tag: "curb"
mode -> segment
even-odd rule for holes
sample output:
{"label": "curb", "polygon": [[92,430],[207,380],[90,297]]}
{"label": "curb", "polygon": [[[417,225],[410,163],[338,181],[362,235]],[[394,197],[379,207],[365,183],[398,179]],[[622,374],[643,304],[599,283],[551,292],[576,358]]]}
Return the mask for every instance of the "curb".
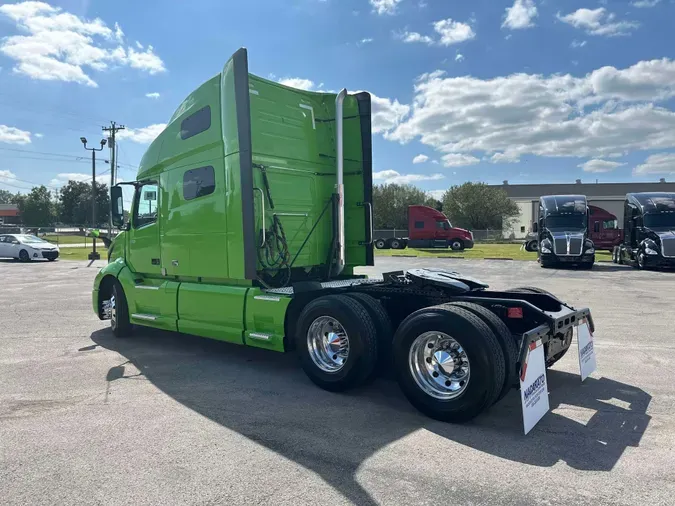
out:
{"label": "curb", "polygon": [[493,257],[484,257],[483,260],[515,260],[512,258],[505,258],[499,257],[501,258]]}
{"label": "curb", "polygon": [[391,255],[391,257],[408,258],[417,258],[417,255]]}
{"label": "curb", "polygon": [[435,258],[446,259],[465,259],[465,257],[463,256],[438,256]]}

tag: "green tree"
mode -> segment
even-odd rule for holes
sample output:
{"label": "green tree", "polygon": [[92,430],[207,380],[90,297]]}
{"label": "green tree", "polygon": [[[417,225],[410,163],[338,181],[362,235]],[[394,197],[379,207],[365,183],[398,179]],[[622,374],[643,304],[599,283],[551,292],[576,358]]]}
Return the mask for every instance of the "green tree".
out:
{"label": "green tree", "polygon": [[52,225],[55,220],[55,202],[49,189],[42,185],[42,186],[33,187],[29,194],[23,195],[16,195],[15,199],[20,211],[22,221],[25,225],[33,227],[42,227]]}
{"label": "green tree", "polygon": [[443,197],[443,210],[454,226],[477,230],[494,229],[502,229],[506,223],[519,215],[519,209],[515,202],[511,201],[503,189],[489,186],[483,183],[476,183],[468,182],[461,185],[452,187],[446,191]]}
{"label": "green tree", "polygon": [[426,205],[436,208],[440,204],[421,189],[411,185],[385,184],[373,186],[374,229],[406,229],[408,225],[407,214],[408,206],[413,205]]}
{"label": "green tree", "polygon": [[[84,225],[91,225],[92,214],[91,199],[92,188],[91,183],[79,181],[69,180],[67,184],[60,190],[59,197],[59,219],[63,224]],[[96,183],[96,208],[97,224],[107,223],[109,212],[109,194],[107,185]]]}
{"label": "green tree", "polygon": [[6,190],[0,189],[0,204],[11,204],[15,203],[16,198],[15,194],[11,193],[11,192]]}

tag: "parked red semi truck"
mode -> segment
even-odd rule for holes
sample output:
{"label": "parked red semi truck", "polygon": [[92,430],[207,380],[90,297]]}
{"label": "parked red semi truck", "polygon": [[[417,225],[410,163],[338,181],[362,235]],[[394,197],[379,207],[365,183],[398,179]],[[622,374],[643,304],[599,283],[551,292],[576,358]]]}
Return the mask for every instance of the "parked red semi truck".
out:
{"label": "parked red semi truck", "polygon": [[[588,236],[593,242],[596,250],[600,250],[613,251],[614,247],[620,244],[623,240],[623,231],[619,226],[617,218],[615,215],[602,208],[592,205],[588,205],[589,212],[588,223]],[[528,251],[537,251],[538,246],[536,233],[529,233],[525,242],[525,249]]]}
{"label": "parked red semi truck", "polygon": [[452,226],[449,220],[442,212],[430,207],[419,205],[414,205],[408,207],[408,237],[375,237],[374,246],[379,249],[403,249],[407,246],[418,248],[445,248],[449,247],[455,250],[473,248],[474,240],[472,232]]}

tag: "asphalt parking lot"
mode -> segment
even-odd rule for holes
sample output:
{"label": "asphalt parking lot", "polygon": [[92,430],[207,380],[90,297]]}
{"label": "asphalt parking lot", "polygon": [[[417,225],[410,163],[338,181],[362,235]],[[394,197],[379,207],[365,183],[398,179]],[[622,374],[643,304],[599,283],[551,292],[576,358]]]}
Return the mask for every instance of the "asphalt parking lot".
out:
{"label": "asphalt parking lot", "polygon": [[589,306],[595,318],[598,371],[581,384],[575,348],[548,373],[552,409],[528,436],[523,436],[518,392],[514,390],[488,413],[465,425],[442,424],[418,414],[403,397],[394,381],[383,379],[349,394],[330,394],[313,387],[296,365],[295,357],[164,332],[140,330],[131,338],[118,341],[90,310],[90,288],[97,269],[85,262],[21,263],[0,260],[0,487],[3,504],[207,504],[351,504],[561,504],[673,504],[675,477],[675,273],[643,272],[610,264],[599,264],[593,271],[543,270],[533,262],[377,258],[377,267],[364,270],[370,274],[418,266],[445,266],[477,277],[497,288],[531,285],[543,287],[577,306]]}

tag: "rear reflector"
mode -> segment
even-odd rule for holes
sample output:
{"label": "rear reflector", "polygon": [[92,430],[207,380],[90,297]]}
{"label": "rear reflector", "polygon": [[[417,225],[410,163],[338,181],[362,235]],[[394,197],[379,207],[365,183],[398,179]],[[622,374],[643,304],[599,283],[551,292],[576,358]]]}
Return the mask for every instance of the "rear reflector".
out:
{"label": "rear reflector", "polygon": [[512,308],[508,308],[508,310],[507,314],[508,318],[518,318],[522,319],[523,317],[523,309],[520,307],[510,307]]}

